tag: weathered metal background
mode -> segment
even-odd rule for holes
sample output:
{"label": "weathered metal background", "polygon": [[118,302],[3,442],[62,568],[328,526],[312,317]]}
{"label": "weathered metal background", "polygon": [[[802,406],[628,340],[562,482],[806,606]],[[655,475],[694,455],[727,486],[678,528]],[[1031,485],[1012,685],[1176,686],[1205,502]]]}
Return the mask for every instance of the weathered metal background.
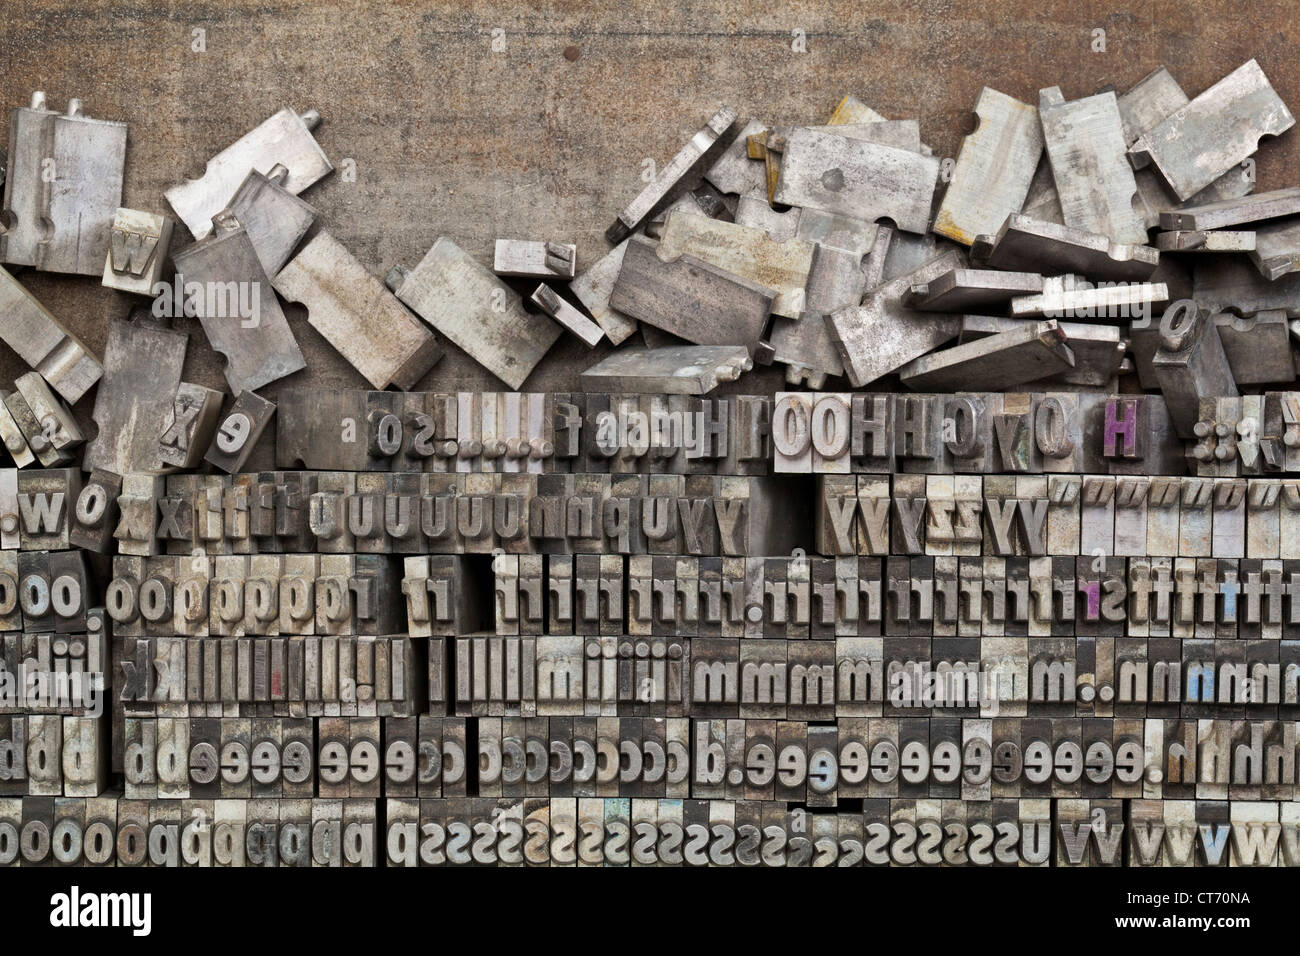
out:
{"label": "weathered metal background", "polygon": [[[643,159],[664,163],[723,103],[772,123],[821,122],[848,92],[892,118],[919,117],[922,136],[942,156],[954,156],[978,90],[985,84],[1032,103],[1040,87],[1058,84],[1070,99],[1112,84],[1122,91],[1163,62],[1192,97],[1253,55],[1293,109],[1300,103],[1300,73],[1291,36],[1293,5],[1283,2],[1135,3],[1128,13],[1091,0],[1012,2],[804,2],[765,4],[704,0],[646,3],[617,0],[542,4],[533,9],[503,2],[395,3],[229,0],[221,3],[57,2],[7,2],[0,28],[0,91],[6,112],[43,88],[55,109],[80,96],[89,115],[130,122],[124,206],[167,212],[163,190],[203,171],[203,161],[283,106],[318,109],[325,119],[315,134],[335,165],[355,161],[355,182],[336,173],[304,194],[328,229],[380,278],[394,264],[414,265],[439,235],[448,235],[489,266],[494,238],[544,238],[578,243],[580,271],[608,248],[602,232],[639,188]],[[144,301],[103,289],[96,280],[27,272],[20,279],[101,355],[109,319]],[[309,368],[263,390],[272,400],[282,385],[366,386],[364,380],[308,326],[301,306],[286,307]],[[566,334],[525,384],[525,389],[576,390],[579,372],[611,349],[590,350]],[[447,355],[418,386],[427,390],[499,389],[501,384],[448,342]],[[1290,133],[1258,152],[1259,190],[1293,182],[1300,140]],[[195,320],[177,321],[191,334],[185,379],[224,389],[219,362]],[[780,386],[780,367],[747,374],[728,391],[761,392]],[[26,366],[0,343],[0,382],[8,387]],[[1092,52],[1095,28],[1105,29],[1106,52]],[[791,49],[795,29],[806,35],[806,53]],[[93,400],[84,398],[75,411],[86,425]],[[503,30],[504,52],[492,52],[493,30]],[[197,29],[205,31],[206,52],[192,50]]]}

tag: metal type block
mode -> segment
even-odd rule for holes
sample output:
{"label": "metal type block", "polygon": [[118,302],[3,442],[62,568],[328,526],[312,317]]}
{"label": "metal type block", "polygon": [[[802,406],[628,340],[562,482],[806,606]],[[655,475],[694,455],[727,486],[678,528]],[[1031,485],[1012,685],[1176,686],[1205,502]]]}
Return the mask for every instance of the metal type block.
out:
{"label": "metal type block", "polygon": [[100,276],[109,251],[112,223],[121,203],[127,133],[126,122],[92,119],[83,113],[80,99],[70,99],[63,115],[47,109],[44,92],[32,94],[30,107],[14,109],[10,125],[4,199],[6,226],[0,232],[0,262],[31,266],[43,271]]}
{"label": "metal type block", "polygon": [[562,328],[547,317],[527,314],[518,295],[448,238],[440,237],[419,264],[410,270],[399,266],[391,270],[385,282],[401,301],[511,388],[518,389],[560,334]]}
{"label": "metal type block", "polygon": [[497,239],[495,243],[493,270],[497,275],[523,277],[573,279],[576,273],[576,244],[549,241]]}
{"label": "metal type block", "polygon": [[71,333],[34,298],[7,270],[0,268],[0,309],[6,317],[0,337],[25,362],[35,370],[67,401],[75,404],[103,375],[104,369],[87,345]]}
{"label": "metal type block", "polygon": [[1035,219],[1023,214],[1011,214],[994,235],[978,237],[971,249],[972,264],[978,267],[1050,274],[1066,273],[1084,275],[1096,280],[1137,281],[1148,279],[1159,265],[1159,251],[1143,244],[1145,236],[1128,243],[1117,241],[1106,235],[1083,229]]}
{"label": "metal type block", "polygon": [[232,214],[218,213],[212,234],[173,256],[178,273],[172,306],[199,318],[212,348],[226,357],[225,376],[234,393],[254,390],[307,367],[270,282],[243,226]]}
{"label": "metal type block", "polygon": [[736,112],[725,105],[715,113],[705,128],[698,132],[668,163],[661,167],[654,178],[622,212],[606,232],[606,237],[612,244],[621,242],[658,208],[663,200],[710,155],[717,155],[718,151],[713,149],[715,143],[731,129],[737,118]]}
{"label": "metal type block", "polygon": [[1129,149],[1130,158],[1137,169],[1152,163],[1181,200],[1186,200],[1255,152],[1262,137],[1279,135],[1295,124],[1293,116],[1275,92],[1257,62],[1253,58],[1140,136]]}
{"label": "metal type block", "polygon": [[105,287],[142,295],[153,295],[165,267],[174,224],[170,217],[132,209],[118,208],[113,217],[102,282]]}
{"label": "metal type block", "polygon": [[698,345],[744,345],[753,350],[759,341],[775,296],[776,291],[685,254],[665,259],[654,242],[636,235],[629,242],[610,301],[611,306],[623,313]]}
{"label": "metal type block", "polygon": [[300,113],[285,107],[208,161],[203,178],[186,182],[165,191],[168,202],[197,239],[202,239],[210,233],[212,219],[229,205],[252,170],[269,176],[278,164],[288,170],[287,178],[280,186],[295,197],[334,169],[310,133],[322,119],[316,110],[308,110]]}
{"label": "metal type block", "polygon": [[403,307],[378,279],[371,275],[345,247],[325,231],[318,232],[298,254],[272,279],[276,291],[289,300],[306,305],[309,323],[377,390],[393,385],[404,390],[412,389],[443,354],[435,337]]}
{"label": "metal type block", "polygon": [[104,375],[96,394],[93,415],[99,431],[84,450],[83,467],[88,470],[99,469],[119,475],[130,473],[160,474],[170,469],[174,464],[163,460],[159,442],[159,424],[174,412],[188,341],[188,333],[169,329],[149,318],[128,320],[110,319],[104,363]]}

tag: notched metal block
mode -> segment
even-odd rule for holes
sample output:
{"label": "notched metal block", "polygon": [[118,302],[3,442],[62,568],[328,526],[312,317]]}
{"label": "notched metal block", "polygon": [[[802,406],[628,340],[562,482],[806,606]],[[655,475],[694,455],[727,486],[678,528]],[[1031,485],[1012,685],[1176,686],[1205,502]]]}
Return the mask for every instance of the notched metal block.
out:
{"label": "notched metal block", "polygon": [[70,332],[35,299],[7,270],[0,268],[0,313],[4,318],[0,323],[0,338],[34,369],[68,402],[75,404],[103,374],[103,367],[88,346]]}
{"label": "notched metal block", "polygon": [[45,93],[33,93],[30,107],[14,109],[10,125],[8,170],[4,196],[4,214],[0,218],[0,261],[55,272],[97,276],[103,271],[114,216],[121,202],[128,124],[85,117],[80,99],[70,99],[64,115],[46,109]]}
{"label": "notched metal block", "polygon": [[397,265],[387,276],[386,284],[404,304],[513,389],[518,389],[560,334],[561,328],[548,317],[527,314],[518,296],[449,238],[440,237],[418,265],[409,270]]}
{"label": "notched metal block", "polygon": [[243,225],[268,276],[274,277],[283,267],[315,220],[317,214],[315,209],[285,188],[289,173],[284,165],[278,163],[265,174],[252,169],[237,190],[225,210]]}
{"label": "notched metal block", "polygon": [[332,171],[333,167],[310,132],[320,123],[320,114],[313,109],[300,113],[285,107],[208,161],[204,177],[171,188],[164,193],[169,203],[197,240],[212,232],[212,219],[229,205],[232,198],[251,170],[267,174],[277,165],[283,165],[289,171],[282,188],[294,195],[298,195]]}
{"label": "notched metal block", "polygon": [[185,296],[185,311],[198,317],[212,348],[227,358],[224,374],[234,393],[253,390],[307,367],[264,268],[243,225],[230,214],[220,213],[214,220],[215,232],[174,256],[178,276],[176,282]]}
{"label": "notched metal block", "polygon": [[685,254],[669,259],[662,257],[654,241],[634,235],[629,241],[610,301],[612,308],[697,345],[744,345],[752,349],[756,347],[775,298],[775,291]]}
{"label": "notched metal block", "polygon": [[588,318],[551,288],[543,283],[536,288],[530,297],[531,302],[589,346],[594,347],[604,336],[604,332],[600,326]]}
{"label": "notched metal block", "polygon": [[1253,235],[1254,241],[1248,252],[1249,257],[1263,276],[1271,281],[1276,280],[1287,274],[1300,271],[1300,216],[1277,222],[1259,225]]}
{"label": "notched metal block", "polygon": [[620,271],[627,244],[624,240],[590,266],[572,281],[569,288],[603,330],[612,344],[619,345],[638,329],[636,321],[619,313],[610,307],[609,301]]}
{"label": "notched metal block", "polygon": [[105,373],[97,391],[92,415],[99,430],[85,449],[83,467],[89,470],[99,469],[119,475],[134,473],[155,474],[168,470],[168,464],[162,460],[158,441],[159,425],[172,411],[174,395],[180,384],[187,348],[188,333],[167,328],[146,315],[132,320],[110,319],[105,355]]}
{"label": "notched metal block", "polygon": [[1251,59],[1141,136],[1128,150],[1133,167],[1140,168],[1152,163],[1181,200],[1186,200],[1255,152],[1262,136],[1279,134],[1294,126],[1294,117],[1272,87],[1256,60]]}
{"label": "notched metal block", "polygon": [[708,218],[679,209],[669,212],[659,238],[658,255],[669,261],[685,253],[729,273],[777,292],[770,311],[777,315],[797,318],[806,307],[805,289],[813,263],[815,248],[813,243],[792,238],[778,243],[766,231]]}
{"label": "notched metal block", "polygon": [[933,156],[797,126],[784,141],[780,175],[773,197],[773,202],[820,209],[869,221],[889,218],[902,230],[915,233],[927,232],[932,200],[939,173],[939,161]]}
{"label": "notched metal block", "polygon": [[1278,190],[1193,206],[1187,206],[1160,214],[1160,228],[1167,230],[1210,230],[1273,219],[1300,213],[1300,187],[1289,187]]}
{"label": "notched metal block", "polygon": [[1137,188],[1132,169],[1125,158],[1126,146],[1116,94],[1108,92],[1067,102],[1056,87],[1040,90],[1039,111],[1046,149],[1065,222],[1071,226],[1107,236],[1118,242],[1140,244],[1146,241],[1146,222],[1133,210]]}
{"label": "notched metal block", "polygon": [[899,369],[900,382],[914,389],[934,391],[958,391],[974,389],[1003,389],[1061,373],[1075,366],[1074,356],[1058,323],[1053,320],[1023,326],[920,357]]}
{"label": "notched metal block", "polygon": [[1145,245],[1114,242],[1106,235],[1015,214],[1009,216],[995,235],[978,237],[971,249],[972,264],[996,269],[1039,272],[1047,274],[1067,272],[1084,275],[1097,279],[1134,281],[1148,278],[1159,266],[1159,251]]}
{"label": "notched metal block", "polygon": [[912,312],[901,304],[901,295],[914,286],[926,283],[963,265],[959,253],[950,248],[916,270],[881,284],[869,293],[862,305],[838,310],[829,316],[828,323],[848,379],[854,387],[862,387],[955,338],[960,330],[960,321],[957,317]]}
{"label": "notched metal block", "polygon": [[273,280],[274,287],[284,298],[307,306],[309,323],[377,390],[393,385],[406,391],[414,387],[443,354],[436,338],[339,242],[328,233],[321,230]]}
{"label": "notched metal block", "polygon": [[573,279],[576,273],[576,244],[534,240],[515,240],[499,239],[495,241],[493,270],[497,275],[524,277]]}
{"label": "notched metal block", "polygon": [[731,129],[737,119],[736,111],[723,105],[713,116],[704,129],[700,130],[671,160],[660,169],[654,178],[622,212],[606,232],[608,242],[616,244],[629,236],[655,209],[681,181],[697,168],[718,140]]}
{"label": "notched metal block", "polygon": [[744,372],[752,368],[753,362],[744,346],[680,346],[649,350],[617,352],[582,373],[581,382],[584,389],[595,392],[631,391],[641,393],[695,395],[707,393],[720,383],[734,381]]}
{"label": "notched metal block", "polygon": [[999,228],[1008,216],[1022,210],[1043,149],[1043,135],[1036,108],[986,86],[980,92],[974,108],[979,123],[975,131],[965,137],[959,151],[949,184],[936,216],[932,231],[969,246],[981,235],[990,234]]}
{"label": "notched metal block", "polygon": [[102,283],[105,287],[143,295],[152,295],[165,267],[174,224],[171,217],[133,209],[119,208],[113,217],[108,254],[104,265]]}
{"label": "notched metal block", "polygon": [[968,312],[974,309],[992,304],[1003,304],[1014,296],[1039,293],[1043,290],[1043,278],[1039,273],[956,269],[930,282],[914,286],[904,294],[903,302],[907,307],[920,311],[949,312]]}

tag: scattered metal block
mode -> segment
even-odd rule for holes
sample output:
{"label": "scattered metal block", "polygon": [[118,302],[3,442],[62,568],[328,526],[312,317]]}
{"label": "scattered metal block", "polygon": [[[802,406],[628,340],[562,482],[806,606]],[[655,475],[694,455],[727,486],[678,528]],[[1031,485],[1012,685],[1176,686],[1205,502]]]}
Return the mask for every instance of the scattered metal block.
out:
{"label": "scattered metal block", "polygon": [[[214,220],[215,232],[174,256],[178,277],[175,284],[183,295],[185,313],[197,315],[212,347],[228,359],[223,372],[234,393],[253,390],[307,367],[268,278],[246,231],[232,215],[221,214]],[[173,295],[173,308],[179,305]]]}
{"label": "scattered metal block", "polygon": [[969,246],[980,236],[992,233],[999,229],[1009,215],[1022,212],[1043,148],[1043,135],[1036,108],[986,86],[980,92],[974,108],[978,121],[977,129],[965,138],[959,151],[949,184],[935,219],[934,232]]}
{"label": "scattered metal block", "polygon": [[1112,321],[1150,315],[1153,306],[1160,305],[1169,300],[1168,289],[1164,283],[1135,283],[1095,284],[1068,275],[1045,279],[1042,293],[1013,298],[1010,303],[1011,316],[1021,318],[1043,316],[1054,318]]}
{"label": "scattered metal block", "polygon": [[1261,311],[1282,309],[1294,317],[1300,314],[1300,274],[1287,274],[1274,281],[1268,281],[1246,258],[1230,256],[1199,257],[1195,264],[1193,298],[1201,305],[1216,311],[1230,309],[1247,316]]}
{"label": "scattered metal block", "polygon": [[1214,317],[1220,341],[1236,385],[1241,386],[1294,382],[1297,373],[1291,343],[1290,322],[1285,310],[1260,311],[1248,318],[1221,312]]}
{"label": "scattered metal block", "polygon": [[391,270],[385,282],[398,298],[433,327],[512,388],[518,389],[560,334],[562,328],[546,316],[531,315],[524,310],[520,298],[449,238],[440,237],[418,265],[409,271],[400,265]]}
{"label": "scattered metal block", "polygon": [[44,92],[33,92],[30,107],[14,109],[11,121],[4,198],[4,222],[0,229],[0,262],[30,266],[46,271],[93,276],[101,275],[109,251],[111,226],[121,202],[127,135],[127,123],[94,119],[83,114],[81,100],[70,99],[64,115],[47,110]]}
{"label": "scattered metal block", "polygon": [[[1125,368],[1125,341],[1118,326],[1086,322],[1059,321],[1059,325],[1075,358],[1074,367],[1033,383],[1045,386],[1051,382],[1105,389]],[[960,341],[965,342],[1008,331],[1032,323],[1037,320],[973,315],[962,315]]]}
{"label": "scattered metal block", "polygon": [[84,442],[84,435],[69,410],[50,389],[39,373],[28,372],[15,379],[15,386],[35,418],[43,436],[48,440],[53,449],[65,457],[71,457],[73,450]]}
{"label": "scattered metal block", "polygon": [[1194,206],[1185,206],[1160,215],[1160,228],[1168,230],[1210,230],[1273,219],[1300,213],[1300,187],[1290,187],[1282,189]]}
{"label": "scattered metal block", "polygon": [[1009,216],[996,235],[978,237],[971,249],[971,262],[981,267],[1052,274],[1067,272],[1102,280],[1130,281],[1148,278],[1160,262],[1158,251],[1146,245],[1117,243],[1106,236],[1017,214]]}
{"label": "scattered metal block", "polygon": [[290,173],[283,164],[278,163],[265,174],[252,170],[237,189],[225,210],[243,226],[267,275],[273,278],[283,268],[315,220],[317,213],[313,207],[285,188]]}
{"label": "scattered metal block", "polygon": [[870,292],[862,305],[839,310],[829,317],[829,324],[849,381],[855,387],[861,387],[895,370],[956,337],[960,329],[958,318],[911,312],[901,304],[901,296],[914,285],[923,284],[962,265],[959,255],[949,249],[915,271],[885,282]]}
{"label": "scattered metal block", "polygon": [[1254,252],[1258,236],[1255,232],[1204,230],[1177,230],[1156,234],[1155,247],[1160,251],[1181,252],[1210,253]]}
{"label": "scattered metal block", "polygon": [[1005,303],[1014,296],[1040,293],[1043,289],[1043,277],[1037,273],[958,269],[939,277],[932,282],[912,287],[904,296],[904,305],[915,310],[929,312],[966,312],[992,304]]}
{"label": "scattered metal block", "polygon": [[753,368],[753,362],[744,346],[683,346],[669,348],[618,352],[584,371],[581,380],[584,389],[600,392],[627,391],[687,395],[705,394],[721,383],[735,381],[743,372]]}
{"label": "scattered metal block", "polygon": [[731,129],[738,116],[733,109],[724,106],[714,114],[705,128],[699,132],[666,164],[658,172],[655,177],[622,212],[606,232],[606,238],[612,243],[619,243],[638,227],[685,177],[695,170],[717,141]]}
{"label": "scattered metal block", "polygon": [[1142,218],[1133,210],[1133,199],[1137,189],[1132,170],[1125,158],[1126,145],[1116,97],[1112,91],[1066,103],[1057,87],[1040,91],[1039,115],[1041,119],[1045,145],[1065,222],[1070,226],[1106,236],[1119,243],[1141,244],[1146,241],[1146,229]]}
{"label": "scattered metal block", "polygon": [[707,218],[681,210],[674,210],[667,217],[659,239],[658,254],[662,259],[671,260],[685,254],[710,264],[730,274],[775,291],[777,295],[770,310],[775,314],[795,319],[806,308],[805,291],[812,265],[815,248],[812,243],[797,239],[776,242],[765,231]]}
{"label": "scattered metal block", "polygon": [[1004,389],[1060,373],[1075,366],[1074,356],[1058,323],[1054,321],[1043,321],[1001,332],[917,358],[898,370],[900,381],[912,389],[934,391],[962,391],[974,389]]}
{"label": "scattered metal block", "polygon": [[545,241],[497,239],[495,245],[493,271],[499,275],[525,277],[573,279],[576,271],[576,244]]}
{"label": "scattered metal block", "polygon": [[1267,280],[1274,281],[1287,274],[1300,271],[1300,218],[1290,218],[1279,222],[1262,224],[1256,227],[1253,246],[1248,251],[1251,260]]}
{"label": "scattered metal block", "polygon": [[619,311],[694,344],[705,345],[744,345],[752,349],[756,347],[775,298],[775,291],[734,275],[689,255],[682,255],[667,260],[661,256],[655,243],[641,236],[635,236],[630,239],[610,301],[611,306]]}
{"label": "scattered metal block", "polygon": [[[1125,142],[1131,146],[1144,134],[1158,126],[1163,120],[1187,104],[1189,99],[1169,72],[1162,65],[1117,99],[1124,127]],[[1179,206],[1182,202],[1154,169],[1148,166],[1134,171],[1145,224],[1149,229],[1157,225],[1161,214]],[[1243,196],[1253,191],[1254,181],[1241,167],[1226,172],[1188,200],[1190,204],[1210,202]]]}
{"label": "scattered metal block", "polygon": [[129,320],[114,319],[109,322],[104,375],[96,394],[92,416],[99,430],[84,450],[83,467],[87,470],[101,470],[118,475],[134,473],[161,474],[171,466],[161,458],[158,440],[160,423],[173,411],[173,399],[180,384],[188,343],[188,334],[168,328],[145,314]]}
{"label": "scattered metal block", "polygon": [[103,271],[103,285],[117,290],[144,295],[153,295],[165,267],[174,224],[170,217],[136,210],[120,208],[115,213],[111,228],[109,248]]}
{"label": "scattered metal block", "polygon": [[321,230],[273,280],[275,288],[285,298],[307,306],[309,323],[378,390],[393,385],[406,391],[414,387],[443,354],[436,338],[340,243],[327,232]]}
{"label": "scattered metal block", "polygon": [[227,207],[251,170],[268,175],[279,164],[289,172],[281,186],[292,195],[298,195],[334,169],[310,132],[320,123],[320,114],[313,109],[300,113],[285,107],[209,160],[203,178],[186,182],[167,190],[165,195],[169,203],[197,240],[211,234],[214,218]]}
{"label": "scattered metal block", "polygon": [[635,320],[622,315],[609,307],[609,298],[613,291],[627,246],[625,239],[570,283],[570,289],[588,311],[613,345],[619,345],[637,330],[637,324]]}
{"label": "scattered metal block", "polygon": [[1294,117],[1276,93],[1256,61],[1251,59],[1140,137],[1128,151],[1133,164],[1137,169],[1152,163],[1181,200],[1186,200],[1255,152],[1262,136],[1280,134],[1294,125]]}
{"label": "scattered metal block", "polygon": [[543,283],[533,293],[530,297],[531,302],[590,347],[594,347],[605,336],[601,327],[583,314],[551,288]]}
{"label": "scattered metal block", "polygon": [[867,221],[889,218],[902,230],[924,234],[928,228],[932,199],[939,172],[939,160],[910,150],[899,149],[806,128],[793,128],[784,142],[780,176],[772,201],[789,205],[815,208]]}
{"label": "scattered metal block", "polygon": [[51,386],[68,402],[75,404],[103,374],[103,367],[86,345],[73,335],[36,300],[7,270],[0,268],[0,314],[5,318],[0,323],[0,338],[30,366],[41,374]]}

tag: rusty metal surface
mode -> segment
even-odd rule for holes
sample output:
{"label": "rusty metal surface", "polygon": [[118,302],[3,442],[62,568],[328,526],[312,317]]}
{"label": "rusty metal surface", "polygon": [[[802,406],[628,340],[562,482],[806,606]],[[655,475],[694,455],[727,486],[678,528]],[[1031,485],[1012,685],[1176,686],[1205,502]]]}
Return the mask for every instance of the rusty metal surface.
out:
{"label": "rusty metal surface", "polygon": [[[1282,2],[1137,3],[1126,13],[1089,0],[1019,0],[996,7],[974,2],[798,2],[775,5],[708,0],[655,4],[608,0],[533,8],[499,2],[376,5],[359,1],[179,3],[35,1],[7,6],[0,29],[0,89],[5,109],[25,104],[36,88],[60,101],[78,95],[91,115],[130,122],[124,206],[169,213],[162,193],[283,105],[318,108],[324,120],[314,132],[337,171],[304,194],[324,225],[378,278],[396,263],[415,263],[440,235],[449,235],[486,266],[499,235],[549,235],[559,229],[578,246],[579,272],[605,252],[604,228],[641,188],[643,159],[663,165],[723,102],[772,125],[822,122],[848,93],[892,119],[918,117],[923,140],[941,157],[954,157],[979,90],[986,83],[1030,103],[1042,87],[1059,84],[1068,99],[1089,95],[1108,83],[1124,90],[1164,62],[1193,97],[1243,61],[1256,56],[1284,101],[1300,102],[1300,68],[1293,57],[1292,6]],[[23,272],[19,279],[57,316],[102,355],[110,322],[140,300],[102,288],[97,279]],[[300,306],[285,309],[309,368],[265,389],[266,398],[297,384],[364,387],[362,377],[310,327]],[[525,384],[528,390],[577,389],[579,372],[613,350],[563,337]],[[447,356],[416,387],[444,391],[496,388],[491,375],[449,343]],[[1283,186],[1300,153],[1300,139],[1264,140],[1258,154],[1259,191]],[[223,388],[220,360],[193,319],[175,324],[192,334],[184,380]],[[752,393],[780,388],[781,368],[757,369],[719,391]],[[0,344],[0,383],[11,383],[27,366]],[[1106,53],[1092,51],[1095,28],[1106,30]],[[206,52],[192,51],[195,29],[206,30]],[[806,53],[791,50],[795,29],[806,34]],[[504,52],[492,51],[493,29],[503,30]],[[89,429],[89,400],[74,409]],[[355,163],[355,182],[344,175],[348,158]]]}

